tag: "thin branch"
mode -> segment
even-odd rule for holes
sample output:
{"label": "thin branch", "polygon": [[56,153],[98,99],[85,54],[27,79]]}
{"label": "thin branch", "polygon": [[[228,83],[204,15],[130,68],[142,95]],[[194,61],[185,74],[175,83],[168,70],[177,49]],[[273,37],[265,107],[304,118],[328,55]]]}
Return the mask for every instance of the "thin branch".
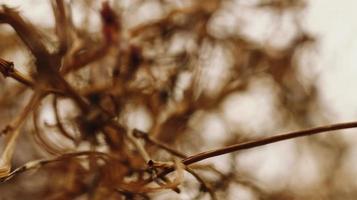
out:
{"label": "thin branch", "polygon": [[37,160],[28,162],[22,166],[19,167],[15,169],[10,173],[6,176],[0,177],[0,183],[5,182],[9,180],[16,175],[20,174],[26,171],[39,168],[44,166],[50,163],[61,161],[62,161],[76,157],[85,156],[94,156],[100,158],[101,158],[105,161],[112,158],[111,157],[111,156],[105,153],[96,151],[82,151],[80,152],[76,152],[63,154],[54,158],[50,159]]}
{"label": "thin branch", "polygon": [[[156,187],[145,187],[140,189],[139,191],[146,192],[153,192],[158,191],[164,189],[170,189],[176,191],[178,192],[176,193],[180,193],[180,191],[178,188],[178,186],[182,183],[183,179],[185,166],[179,160],[175,160],[175,164],[169,167],[172,167],[168,169],[171,169],[176,170],[176,175],[173,181],[168,181],[170,180],[165,181],[166,184],[160,184],[160,186]],[[165,177],[161,177],[156,176],[154,176],[162,179]],[[167,167],[165,164],[164,168]],[[157,168],[158,168],[158,166],[154,167]],[[155,178],[155,180],[159,180],[157,179]],[[154,165],[156,164],[154,163],[153,163]],[[160,163],[157,164],[160,165]]]}
{"label": "thin branch", "polygon": [[120,30],[120,18],[117,14],[109,5],[107,1],[104,1],[100,12],[102,21],[102,33],[105,40],[103,44],[98,47],[91,49],[82,52],[80,56],[78,54],[71,62],[67,64],[62,67],[60,73],[64,75],[74,71],[76,71],[84,67],[93,62],[101,59],[107,55],[112,46],[118,45],[119,36]]}
{"label": "thin branch", "polygon": [[[36,81],[35,83],[30,77],[28,77],[20,72],[14,67],[14,63],[0,58],[0,73],[2,73],[5,78],[8,77],[10,77],[25,85],[26,86],[30,87],[31,89],[35,89],[36,85]],[[66,93],[58,89],[51,87],[45,89],[45,93],[52,93],[63,96],[66,96]]]}
{"label": "thin branch", "polygon": [[[353,128],[357,128],[357,121],[351,122],[332,124],[298,131],[288,132],[290,133],[281,134],[247,142],[237,144],[226,147],[221,148],[214,150],[207,151],[194,155],[182,160],[181,162],[186,165],[190,165],[195,163],[209,158],[226,154],[242,150],[253,148],[282,141],[300,137],[315,135],[320,133]],[[173,168],[162,171],[157,177],[162,177],[175,170]],[[151,177],[143,182],[147,184],[154,180]]]}
{"label": "thin branch", "polygon": [[200,181],[201,187],[202,188],[204,192],[208,192],[211,197],[212,200],[216,200],[217,198],[213,189],[207,182],[206,184],[206,181],[201,178],[194,170],[188,167],[185,168],[187,172],[188,172],[196,178],[199,183]]}
{"label": "thin branch", "polygon": [[58,100],[56,95],[54,95],[52,104],[56,121],[57,122],[56,125],[58,129],[62,134],[64,136],[72,141],[76,144],[79,141],[76,138],[69,133],[68,133],[63,124],[61,120],[61,118],[59,112],[58,104]]}
{"label": "thin branch", "polygon": [[49,143],[47,138],[46,140],[45,137],[41,132],[39,125],[40,121],[39,120],[39,112],[37,108],[33,110],[33,119],[32,117],[34,128],[33,132],[34,136],[35,142],[42,146],[46,151],[47,152],[53,155],[59,155],[65,150],[63,149],[62,149],[57,145],[53,143]]}
{"label": "thin branch", "polygon": [[133,132],[135,131],[131,130],[128,130],[127,137],[132,144],[136,147],[136,149],[139,153],[146,163],[148,163],[151,159],[148,153],[138,139],[134,137]]}
{"label": "thin branch", "polygon": [[143,139],[147,142],[160,148],[165,150],[170,153],[178,157],[182,158],[186,158],[189,157],[175,149],[171,148],[171,147],[156,140],[149,136],[150,135],[146,133],[137,129],[134,129],[133,131],[133,135],[138,138],[142,138]]}
{"label": "thin branch", "polygon": [[41,35],[39,34],[37,29],[30,23],[26,22],[14,9],[9,8],[5,6],[2,6],[2,10],[0,10],[0,23],[6,23],[12,26],[21,39],[26,45],[30,50],[36,59],[36,63],[38,79],[42,81],[47,85],[51,87],[55,87],[68,93],[68,94],[78,105],[83,111],[87,111],[87,107],[86,103],[67,82],[60,74],[58,70],[60,66],[60,58],[56,55],[52,55],[48,50],[41,39]]}
{"label": "thin branch", "polygon": [[253,148],[269,144],[278,142],[295,138],[300,137],[313,135],[318,134],[324,132],[328,132],[337,130],[353,128],[357,128],[357,122],[349,122],[345,123],[341,123],[323,126],[297,131],[292,132],[284,134],[280,134],[273,136],[248,142],[241,143],[221,148],[215,150],[207,151],[191,156],[181,161],[186,165],[189,165],[209,158],[226,154],[241,150]]}
{"label": "thin branch", "polygon": [[52,0],[51,3],[52,3],[52,7],[55,18],[56,25],[55,26],[56,30],[56,34],[58,38],[59,42],[58,53],[59,55],[63,55],[67,52],[68,48],[68,44],[70,40],[70,36],[68,28],[69,28],[68,23],[68,15],[65,8],[65,4],[63,0]]}
{"label": "thin branch", "polygon": [[43,57],[50,57],[50,54],[43,41],[41,36],[36,28],[30,23],[25,21],[19,14],[15,9],[7,7],[8,6],[3,5],[0,10],[0,23],[6,23],[12,26],[14,30],[15,30],[17,34],[37,59],[39,60]]}
{"label": "thin branch", "polygon": [[[151,144],[166,151],[174,156],[184,159],[188,157],[188,156],[181,152],[159,141],[151,137],[150,136],[149,134],[137,129],[134,129],[133,132],[134,137],[140,138],[144,139],[147,143]],[[190,167],[191,170],[196,169],[203,169],[205,168],[211,170],[220,176],[224,176],[224,174],[215,168],[215,167],[208,164],[209,165],[201,165],[197,164]]]}
{"label": "thin branch", "polygon": [[35,91],[30,100],[25,107],[21,113],[13,120],[11,124],[7,126],[3,132],[6,134],[5,145],[3,153],[1,154],[0,161],[0,178],[6,176],[7,176],[11,169],[11,162],[14,150],[15,150],[16,145],[16,141],[20,133],[20,130],[24,122],[31,111],[38,106],[42,98],[42,93]]}
{"label": "thin branch", "polygon": [[34,86],[34,84],[32,80],[19,72],[19,71],[14,68],[14,66],[13,62],[10,62],[0,58],[0,74],[1,72],[6,79],[6,77],[10,77],[29,87],[33,88]]}
{"label": "thin branch", "polygon": [[100,46],[95,49],[88,50],[83,52],[82,53],[81,55],[77,55],[71,62],[65,65],[61,68],[60,73],[64,75],[68,74],[68,73],[76,71],[82,68],[95,61],[99,60],[105,56],[109,51],[109,46],[105,44]]}

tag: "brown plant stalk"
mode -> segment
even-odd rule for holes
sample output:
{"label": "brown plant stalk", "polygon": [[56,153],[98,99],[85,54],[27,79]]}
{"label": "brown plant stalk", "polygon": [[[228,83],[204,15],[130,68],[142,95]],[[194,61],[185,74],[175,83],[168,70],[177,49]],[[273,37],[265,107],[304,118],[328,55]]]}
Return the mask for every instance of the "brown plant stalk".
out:
{"label": "brown plant stalk", "polygon": [[[206,151],[193,155],[180,161],[185,165],[190,165],[201,161],[210,158],[230,153],[242,150],[254,148],[274,143],[296,138],[301,137],[314,135],[325,132],[329,132],[333,131],[353,128],[357,128],[357,122],[353,121],[355,122],[350,122],[333,124],[322,126],[317,127],[303,130],[295,131],[283,134],[280,134],[264,138],[237,144],[208,151]],[[173,171],[175,169],[167,169],[160,173],[157,177],[162,177]],[[145,181],[145,183],[149,183],[153,180],[150,178]]]}
{"label": "brown plant stalk", "polygon": [[353,128],[357,128],[357,122],[347,122],[345,123],[339,123],[316,127],[314,128],[291,132],[283,134],[280,134],[248,142],[241,143],[221,148],[215,150],[207,151],[194,155],[182,160],[185,165],[189,165],[209,158],[226,154],[241,150],[253,148],[265,145],[282,141],[305,136],[309,136],[325,132],[329,132],[337,130],[348,129]]}

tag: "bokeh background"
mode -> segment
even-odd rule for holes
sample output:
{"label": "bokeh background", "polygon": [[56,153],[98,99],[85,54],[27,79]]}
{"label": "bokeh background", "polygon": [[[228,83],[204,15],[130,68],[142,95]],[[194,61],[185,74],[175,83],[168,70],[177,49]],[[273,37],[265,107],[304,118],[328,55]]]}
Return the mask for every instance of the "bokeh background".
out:
{"label": "bokeh background", "polygon": [[[189,68],[179,72],[178,80],[170,93],[176,102],[184,101],[187,89],[192,88],[192,101],[201,101],[184,114],[169,119],[174,122],[163,125],[157,136],[161,140],[190,155],[203,151],[271,135],[325,124],[357,120],[356,76],[357,72],[357,40],[356,35],[357,25],[355,10],[357,2],[351,0],[277,1],[253,0],[195,1],[183,0],[161,1],[117,0],[109,3],[121,13],[124,35],[135,29],[162,19],[170,9],[192,7],[210,13],[207,23],[199,23],[204,17],[191,18],[193,27],[204,26],[205,34],[199,35],[195,28],[180,30],[173,29],[167,38],[159,38],[155,29],[145,39],[151,42],[142,46],[148,57],[157,61],[152,64],[153,73],[158,74],[179,63]],[[347,130],[291,140],[208,159],[201,163],[212,165],[223,174],[223,179],[208,173],[202,173],[216,189],[218,199],[237,199],[244,200],[267,199],[353,199],[357,196],[356,165],[356,130]],[[26,19],[34,23],[51,42],[55,22],[50,1],[42,0],[0,0],[0,4],[16,8]],[[40,169],[0,185],[0,199],[19,199],[27,195],[33,195],[33,199],[40,198],[42,189],[47,182],[46,173]],[[0,29],[0,57],[14,61],[19,70],[29,74],[33,73],[32,62],[28,52],[14,35],[14,31],[9,26],[1,24]],[[101,1],[69,1],[71,6],[74,25],[88,34],[99,35],[101,24],[99,13]],[[122,121],[129,127],[151,132],[155,122],[153,112],[142,103],[126,102]],[[0,124],[2,129],[14,117],[28,95],[25,91],[20,98],[10,101],[5,98],[11,89],[19,86],[15,81],[1,77],[1,117]],[[15,167],[30,160],[49,156],[31,140],[30,134],[23,134],[14,157]],[[195,199],[198,185],[193,178],[187,175],[180,195],[168,190],[150,196],[154,199]],[[88,71],[82,70],[69,77],[77,89],[85,89],[86,82],[77,79],[89,79]],[[51,109],[46,107],[46,100],[42,109],[43,121],[54,123]],[[90,67],[111,63],[111,57],[94,64]],[[179,55],[185,55],[180,62],[173,63],[172,58]],[[164,133],[178,131],[176,138]],[[209,195],[204,194],[197,199],[210,199]],[[165,84],[165,80],[158,80],[157,85]],[[64,111],[70,105],[63,101]],[[85,195],[76,199],[88,199]],[[165,156],[156,155],[159,159]],[[87,148],[83,145],[77,148]]]}

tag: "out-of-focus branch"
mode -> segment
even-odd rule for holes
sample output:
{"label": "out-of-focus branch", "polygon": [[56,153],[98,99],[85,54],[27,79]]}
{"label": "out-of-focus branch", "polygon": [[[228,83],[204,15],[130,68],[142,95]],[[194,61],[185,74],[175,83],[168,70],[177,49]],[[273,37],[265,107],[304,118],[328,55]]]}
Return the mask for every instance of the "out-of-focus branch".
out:
{"label": "out-of-focus branch", "polygon": [[[44,83],[48,87],[52,87],[56,86],[60,89],[66,90],[70,90],[68,85],[65,81],[59,74],[57,70],[60,66],[60,58],[56,55],[51,54],[46,47],[41,39],[42,38],[38,31],[31,23],[25,22],[21,16],[15,10],[10,8],[6,6],[2,6],[0,10],[0,23],[7,23],[15,30],[17,34],[26,45],[33,55],[35,56],[36,60],[37,75],[38,81]],[[71,90],[69,94],[78,100],[78,99]]]}
{"label": "out-of-focus branch", "polygon": [[44,56],[49,56],[50,54],[47,49],[42,40],[40,39],[42,38],[35,27],[30,23],[29,22],[25,22],[21,16],[15,10],[4,5],[3,5],[0,10],[0,23],[6,23],[12,26],[12,27],[16,32],[17,34],[37,59],[41,59]]}
{"label": "out-of-focus branch", "polygon": [[119,39],[120,30],[121,28],[119,23],[120,19],[116,12],[110,7],[108,2],[104,1],[102,4],[102,8],[100,12],[101,16],[102,24],[102,34],[104,38],[104,42],[97,47],[82,52],[81,55],[77,56],[69,63],[63,66],[61,70],[61,74],[66,74],[70,72],[78,70],[87,65],[104,57],[108,53],[112,46],[118,45]]}
{"label": "out-of-focus branch", "polygon": [[102,152],[92,151],[83,151],[79,152],[69,153],[63,154],[61,155],[52,159],[40,160],[31,161],[27,163],[22,166],[17,168],[7,175],[2,177],[0,175],[0,183],[5,182],[9,180],[13,177],[23,172],[42,167],[48,164],[55,162],[64,161],[72,158],[84,156],[95,156],[96,158],[100,158],[105,161],[106,161],[113,158],[111,156],[107,154]]}
{"label": "out-of-focus branch", "polygon": [[68,49],[68,45],[70,38],[69,32],[68,28],[70,27],[68,23],[68,16],[66,12],[65,5],[63,0],[53,0],[51,1],[52,5],[52,8],[54,13],[56,25],[56,33],[59,40],[59,45],[58,52],[56,52],[60,55],[64,55]]}
{"label": "out-of-focus branch", "polygon": [[134,129],[133,132],[133,134],[135,137],[144,139],[145,141],[158,147],[165,150],[170,153],[178,157],[182,158],[186,158],[188,157],[184,154],[180,152],[175,149],[174,149],[167,145],[156,140],[149,136],[150,135],[137,129]]}
{"label": "out-of-focus branch", "polygon": [[16,145],[16,141],[19,135],[21,127],[24,122],[29,114],[32,110],[33,109],[37,107],[42,97],[42,93],[40,92],[36,92],[35,90],[35,92],[26,106],[22,112],[15,118],[11,124],[7,126],[3,132],[5,135],[6,133],[5,145],[4,150],[0,158],[0,178],[5,177],[8,175],[11,169],[11,162],[14,150],[15,150]]}
{"label": "out-of-focus branch", "polygon": [[58,106],[58,97],[54,95],[52,104],[56,121],[57,122],[56,125],[58,129],[62,134],[64,136],[69,139],[75,143],[77,142],[77,139],[69,133],[67,131],[64,126],[59,113],[60,113]]}
{"label": "out-of-focus branch", "polygon": [[[17,70],[15,69],[14,64],[13,62],[7,61],[1,58],[0,59],[0,73],[2,73],[5,78],[8,77],[10,77],[27,86],[33,89],[34,89],[36,84],[35,83],[30,77],[28,77]],[[49,87],[51,88],[45,88],[46,92],[54,93],[60,95],[65,95],[65,93],[59,89],[53,88]]]}
{"label": "out-of-focus branch", "polygon": [[200,182],[202,190],[205,192],[208,192],[211,197],[212,200],[216,200],[217,198],[215,194],[214,190],[208,183],[207,184],[205,180],[198,175],[195,171],[188,167],[186,167],[186,171],[188,172],[196,178],[198,182]]}
{"label": "out-of-focus branch", "polygon": [[129,141],[135,146],[137,150],[145,161],[146,163],[150,161],[151,160],[149,154],[140,142],[135,136],[134,138],[133,132],[135,131],[129,130],[127,134]]}
{"label": "out-of-focus branch", "polygon": [[71,72],[76,71],[93,62],[98,60],[102,58],[106,55],[109,50],[108,45],[102,45],[102,46],[95,48],[97,49],[89,50],[84,52],[71,62],[61,68],[61,74],[67,74]]}
{"label": "out-of-focus branch", "polygon": [[[70,97],[75,101],[82,111],[87,112],[88,110],[88,105],[74,89],[67,82],[58,71],[60,64],[60,58],[58,55],[54,55],[49,52],[41,40],[41,38],[37,30],[32,24],[25,22],[19,14],[13,9],[3,6],[0,10],[0,23],[7,23],[12,26],[25,44],[36,58],[36,64],[38,75],[38,79],[50,87],[55,87],[62,91],[67,92]],[[111,42],[114,42],[118,31],[117,22],[115,18],[116,16],[107,3],[103,3],[102,17],[104,22],[103,29],[106,38],[106,42],[102,50],[101,48],[94,51],[95,55],[86,56],[86,61],[80,65],[74,65],[70,67],[64,68],[65,69],[73,70],[73,66],[83,66],[89,63],[93,58],[102,57],[106,52],[110,46]],[[56,3],[61,6],[61,1],[57,1]],[[64,15],[63,11],[60,15]]]}

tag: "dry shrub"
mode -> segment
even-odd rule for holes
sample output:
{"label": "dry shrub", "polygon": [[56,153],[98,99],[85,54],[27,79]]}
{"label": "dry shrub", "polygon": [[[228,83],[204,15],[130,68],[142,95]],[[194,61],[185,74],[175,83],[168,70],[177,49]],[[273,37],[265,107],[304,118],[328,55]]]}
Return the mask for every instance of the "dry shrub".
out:
{"label": "dry shrub", "polygon": [[[301,58],[309,59],[308,54],[314,47],[315,39],[305,32],[300,19],[303,14],[304,2],[297,0],[264,0],[247,3],[214,0],[184,1],[116,1],[110,2],[52,0],[54,27],[43,27],[39,24],[34,25],[16,9],[3,5],[0,9],[0,39],[1,73],[9,79],[1,79],[1,98],[2,156],[0,161],[1,199],[126,199],[177,198],[176,192],[191,199],[228,199],[236,191],[248,191],[252,199],[334,198],[341,190],[341,186],[333,182],[346,147],[337,136],[333,141],[322,137],[314,137],[301,141],[301,146],[308,146],[320,163],[329,163],[319,175],[325,174],[321,184],[309,189],[299,190],[284,177],[284,185],[272,183],[265,185],[254,177],[254,171],[241,170],[236,161],[242,153],[229,153],[227,163],[197,162],[205,159],[243,149],[255,147],[290,138],[357,126],[351,123],[296,132],[281,136],[258,139],[257,134],[274,131],[309,127],[328,120],[322,117],[317,88],[313,78],[307,78],[303,72]],[[245,113],[234,111],[241,103],[250,104],[243,100],[247,95],[260,102],[255,109]],[[200,154],[194,153],[228,145],[234,146]],[[80,11],[84,21],[79,24],[74,22]],[[272,115],[268,119],[260,120],[260,111],[264,119],[264,111]],[[248,123],[237,123],[234,117],[247,119]],[[265,31],[253,28],[265,25]]]}

